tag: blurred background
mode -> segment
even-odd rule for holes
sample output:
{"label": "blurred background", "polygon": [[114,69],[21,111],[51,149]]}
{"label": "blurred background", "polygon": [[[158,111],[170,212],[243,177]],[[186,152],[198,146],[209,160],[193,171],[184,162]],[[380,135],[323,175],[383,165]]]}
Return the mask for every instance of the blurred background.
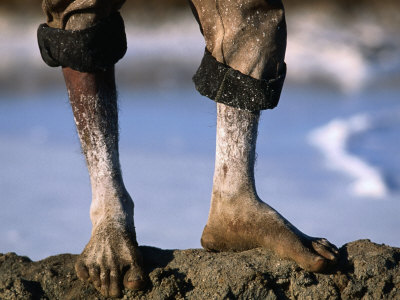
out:
{"label": "blurred background", "polygon": [[[290,1],[285,1],[288,28],[287,79],[278,109],[263,112],[259,133],[256,179],[259,195],[303,231],[310,235],[326,237],[338,246],[355,239],[368,238],[375,242],[400,247],[400,102],[400,5],[398,1],[381,0],[337,1]],[[130,0],[121,11],[125,19],[128,39],[128,53],[116,66],[120,102],[121,160],[126,186],[135,200],[135,220],[139,243],[164,248],[198,248],[202,229],[207,219],[213,172],[215,147],[215,103],[201,96],[195,91],[191,78],[200,63],[204,49],[204,40],[185,0]],[[36,39],[36,28],[45,21],[40,0],[0,0],[0,252],[16,252],[36,260],[58,253],[79,253],[89,239],[91,227],[89,218],[90,184],[73,121],[60,69],[47,67],[41,60]]]}

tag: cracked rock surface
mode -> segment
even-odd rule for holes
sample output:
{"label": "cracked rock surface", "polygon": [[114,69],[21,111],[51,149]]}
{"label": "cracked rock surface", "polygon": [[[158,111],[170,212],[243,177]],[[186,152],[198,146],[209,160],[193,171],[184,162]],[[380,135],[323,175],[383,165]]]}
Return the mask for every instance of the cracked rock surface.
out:
{"label": "cracked rock surface", "polygon": [[[290,261],[279,259],[267,250],[258,249],[237,253],[232,252],[212,253],[199,249],[177,250],[163,250],[156,248],[141,246],[149,276],[149,282],[146,290],[138,292],[124,290],[123,299],[293,299],[400,299],[400,249],[373,243],[368,240],[360,240],[346,244],[340,248],[341,257],[338,266],[329,274],[313,274],[302,270]],[[0,299],[4,300],[57,299],[104,299],[94,288],[82,282],[75,276],[74,265],[77,255],[65,254],[50,257],[34,263],[29,258],[19,256],[13,253],[0,254]]]}

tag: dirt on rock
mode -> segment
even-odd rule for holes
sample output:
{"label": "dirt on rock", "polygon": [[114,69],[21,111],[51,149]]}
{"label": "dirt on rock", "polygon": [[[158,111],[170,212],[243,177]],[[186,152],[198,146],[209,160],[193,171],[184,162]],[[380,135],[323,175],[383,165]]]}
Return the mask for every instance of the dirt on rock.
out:
{"label": "dirt on rock", "polygon": [[[269,251],[258,249],[237,253],[232,252],[212,253],[199,249],[177,250],[163,250],[151,247],[141,247],[149,276],[149,282],[145,291],[135,292],[124,290],[123,299],[294,299],[400,299],[400,249],[373,243],[368,240],[361,240],[345,244],[340,250],[340,260],[338,266],[328,274],[315,274],[304,271],[291,261],[279,259]],[[30,299],[104,299],[94,288],[81,282],[75,275],[74,265],[77,255],[65,254],[54,256],[35,262],[26,257],[19,256],[14,253],[0,254],[0,300]]]}

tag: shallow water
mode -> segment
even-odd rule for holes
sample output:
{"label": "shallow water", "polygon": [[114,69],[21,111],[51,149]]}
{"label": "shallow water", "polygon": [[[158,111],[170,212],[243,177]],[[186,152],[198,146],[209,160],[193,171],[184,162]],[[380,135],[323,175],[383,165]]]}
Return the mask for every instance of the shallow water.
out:
{"label": "shallow water", "polygon": [[[326,237],[339,246],[349,241],[361,238],[369,238],[376,242],[399,246],[400,208],[399,176],[400,158],[397,151],[400,139],[398,90],[377,89],[347,95],[328,89],[286,86],[278,109],[264,112],[260,123],[256,177],[259,195],[307,234]],[[79,253],[89,239],[91,227],[89,217],[90,193],[89,180],[74,127],[72,115],[64,89],[28,95],[16,94],[3,95],[0,104],[0,204],[0,252],[13,251],[37,260],[56,253]],[[193,88],[138,90],[132,91],[127,87],[120,88],[121,159],[125,182],[135,201],[135,219],[139,243],[165,248],[179,248],[200,247],[199,239],[207,217],[212,180],[215,142],[215,104],[197,94]],[[349,136],[345,149],[348,154],[356,157],[381,174],[388,193],[377,197],[366,194],[359,196],[352,191],[352,185],[356,179],[344,169],[333,168],[328,155],[310,143],[310,134],[335,120],[348,120],[359,113],[370,117],[371,125],[365,130]]]}

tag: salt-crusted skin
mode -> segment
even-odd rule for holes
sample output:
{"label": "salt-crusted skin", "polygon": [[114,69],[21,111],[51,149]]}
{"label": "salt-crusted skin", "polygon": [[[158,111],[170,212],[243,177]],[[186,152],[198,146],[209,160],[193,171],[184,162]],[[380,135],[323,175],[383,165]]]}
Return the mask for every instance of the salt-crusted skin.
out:
{"label": "salt-crusted skin", "polygon": [[[193,0],[192,5],[204,35],[207,50],[216,61],[230,69],[223,73],[224,80],[216,89],[219,99],[231,97],[226,89],[227,75],[232,73],[237,79],[228,81],[239,86],[234,101],[224,101],[232,106],[217,103],[217,148],[212,200],[209,217],[201,239],[204,248],[217,251],[232,250],[245,250],[257,247],[269,248],[281,256],[295,261],[306,270],[319,272],[324,271],[337,260],[338,252],[335,246],[324,239],[310,237],[302,233],[273,209],[259,199],[255,188],[254,173],[255,151],[259,110],[275,106],[278,99],[273,100],[274,105],[262,107],[234,104],[253,100],[241,92],[242,74],[255,80],[271,82],[281,77],[279,86],[271,84],[272,89],[282,88],[285,70],[284,58],[286,45],[286,29],[283,6],[280,0]],[[91,239],[78,259],[75,267],[78,277],[93,284],[103,295],[116,297],[121,295],[122,285],[129,289],[142,289],[145,281],[141,257],[136,240],[133,218],[133,202],[125,188],[120,170],[118,147],[118,119],[117,100],[113,68],[95,73],[83,73],[64,67],[64,74],[79,136],[89,171],[92,189],[92,202],[90,213],[93,226]],[[89,0],[45,0],[49,26],[67,30],[81,30],[94,25],[103,18],[108,16],[122,5],[123,1]],[[258,86],[248,80],[252,89]],[[89,51],[81,55],[91,55]]]}
{"label": "salt-crusted skin", "polygon": [[217,131],[216,158],[211,206],[207,224],[204,229],[201,241],[203,248],[215,251],[235,250],[241,251],[259,247],[263,247],[272,250],[282,258],[288,258],[295,261],[305,270],[316,272],[323,272],[329,269],[338,259],[338,249],[325,239],[310,237],[301,232],[276,211],[265,203],[261,201],[256,192],[254,175],[255,151],[259,116],[259,112],[255,113],[233,108],[223,104],[217,103]]}
{"label": "salt-crusted skin", "polygon": [[136,240],[133,218],[133,202],[125,188],[120,169],[118,145],[118,115],[117,100],[113,68],[104,72],[92,73],[82,73],[65,67],[63,71],[83,153],[86,159],[92,187],[92,202],[90,210],[90,216],[93,225],[91,239],[80,256],[76,264],[77,275],[83,280],[91,282],[105,296],[117,296],[121,294],[122,281],[125,288],[136,289],[143,287],[145,278],[142,268],[142,261]]}

